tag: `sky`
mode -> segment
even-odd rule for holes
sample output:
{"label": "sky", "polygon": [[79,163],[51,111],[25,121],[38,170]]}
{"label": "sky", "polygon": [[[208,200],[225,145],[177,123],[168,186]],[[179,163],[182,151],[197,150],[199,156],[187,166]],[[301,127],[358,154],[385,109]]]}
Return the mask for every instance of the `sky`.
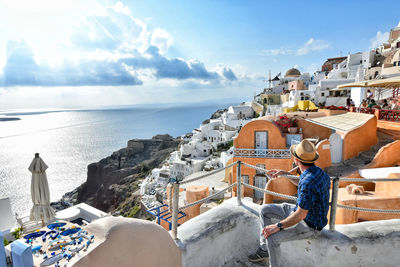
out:
{"label": "sky", "polygon": [[342,56],[375,48],[388,38],[388,31],[399,24],[400,18],[396,1],[380,0],[379,5],[386,8],[384,14],[376,11],[376,2],[367,0],[323,2],[319,1],[230,1],[226,0],[180,1],[132,0],[128,1],[94,0],[35,0],[0,0],[0,110],[31,108],[85,108],[140,104],[216,102],[232,100],[245,101],[250,99],[267,85],[268,71],[274,76],[296,66],[300,71],[313,73],[330,57]]}

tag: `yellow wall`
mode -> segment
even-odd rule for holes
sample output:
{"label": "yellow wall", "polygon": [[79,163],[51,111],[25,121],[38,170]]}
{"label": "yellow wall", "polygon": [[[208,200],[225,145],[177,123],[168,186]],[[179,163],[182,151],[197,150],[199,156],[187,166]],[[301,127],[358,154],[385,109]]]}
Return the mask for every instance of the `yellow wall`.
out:
{"label": "yellow wall", "polygon": [[373,117],[363,125],[360,127],[345,134],[343,138],[343,160],[349,159],[357,156],[361,152],[370,150],[372,146],[377,143],[377,121],[376,117]]}
{"label": "yellow wall", "polygon": [[330,136],[332,132],[331,129],[315,124],[305,120],[299,120],[298,123],[298,127],[302,128],[304,138],[309,138],[313,137],[318,136],[320,140],[325,139],[329,139]]}
{"label": "yellow wall", "polygon": [[326,115],[325,116],[337,115],[347,113],[347,111],[345,110],[334,110],[324,109],[320,109],[317,111],[322,112]]}
{"label": "yellow wall", "polygon": [[331,158],[330,143],[328,139],[324,139],[317,144],[316,148],[319,155],[319,159],[315,162],[316,165],[323,169],[327,167],[331,166]]}
{"label": "yellow wall", "polygon": [[264,119],[257,119],[259,120],[254,120],[246,124],[240,131],[239,135],[234,141],[234,147],[238,148],[255,149],[255,131],[268,131],[268,149],[286,149],[286,139],[285,137],[277,126],[271,122]]}
{"label": "yellow wall", "polygon": [[[400,197],[400,182],[392,181],[394,182],[376,182],[375,191],[376,192],[385,192],[387,195]],[[388,178],[400,178],[400,173],[392,173],[388,175]]]}
{"label": "yellow wall", "polygon": [[[386,194],[386,192],[368,192],[364,195],[349,195],[346,188],[339,188],[338,203],[344,205],[358,207],[377,209],[397,209],[400,205],[400,197],[391,196]],[[378,213],[364,212],[338,208],[336,215],[336,224],[348,224],[363,221],[385,220],[390,219],[400,219],[400,214]]]}
{"label": "yellow wall", "polygon": [[381,148],[375,156],[373,160],[370,164],[366,165],[365,168],[375,168],[392,167],[398,165],[400,165],[400,140],[397,140]]}
{"label": "yellow wall", "polygon": [[260,95],[261,101],[262,104],[266,103],[264,104],[268,105],[279,105],[281,102],[281,95],[279,94],[262,94]]}
{"label": "yellow wall", "polygon": [[[195,186],[190,186],[186,188],[186,200],[188,204],[191,203],[195,202],[208,196],[209,194],[209,190],[208,186],[199,186],[193,185]],[[186,220],[188,220],[197,216],[200,214],[200,209],[201,203],[194,206],[188,208],[183,212],[185,212],[187,216]]]}
{"label": "yellow wall", "polygon": [[[262,164],[266,166],[264,167],[269,170],[274,169],[281,169],[287,171],[292,169],[293,162],[292,158],[287,159],[253,158],[242,158],[234,157],[233,159],[229,160],[227,164],[231,164],[231,163],[239,160],[245,163],[255,166],[258,164]],[[249,184],[254,186],[254,178],[257,172],[255,169],[242,165],[241,170],[241,175],[249,175]],[[236,179],[237,175],[237,166],[235,166],[226,171],[226,180],[230,183],[234,183],[238,180]],[[244,196],[253,197],[254,195],[254,190],[249,188],[245,187],[244,192]],[[236,187],[233,187],[234,195],[236,195]]]}
{"label": "yellow wall", "polygon": [[[297,188],[289,179],[285,178],[282,177],[277,179],[268,181],[266,188],[267,190],[287,195],[295,195],[297,192]],[[273,200],[279,199],[282,200],[286,200],[286,199],[278,197],[268,194],[267,193],[264,199],[264,204],[273,203]]]}
{"label": "yellow wall", "polygon": [[394,122],[378,120],[377,124],[378,128],[378,131],[391,136],[394,139],[400,139],[400,123],[396,122]]}

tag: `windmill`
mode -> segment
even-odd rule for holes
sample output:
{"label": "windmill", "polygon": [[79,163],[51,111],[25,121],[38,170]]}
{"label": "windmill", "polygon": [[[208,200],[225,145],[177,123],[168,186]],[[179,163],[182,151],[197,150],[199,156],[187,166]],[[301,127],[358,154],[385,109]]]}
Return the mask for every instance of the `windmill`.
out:
{"label": "windmill", "polygon": [[263,82],[268,82],[269,84],[268,89],[271,90],[271,85],[272,81],[271,76],[271,70],[269,70],[269,74],[268,78],[269,76],[268,80],[263,80]]}
{"label": "windmill", "polygon": [[272,91],[272,81],[275,81],[280,79],[278,78],[281,74],[281,72],[276,75],[272,80],[271,77],[271,70],[269,70],[269,74],[268,78],[269,76],[268,80],[263,80],[263,82],[268,82],[269,85],[267,90],[265,90],[265,91],[269,90],[267,91]]}

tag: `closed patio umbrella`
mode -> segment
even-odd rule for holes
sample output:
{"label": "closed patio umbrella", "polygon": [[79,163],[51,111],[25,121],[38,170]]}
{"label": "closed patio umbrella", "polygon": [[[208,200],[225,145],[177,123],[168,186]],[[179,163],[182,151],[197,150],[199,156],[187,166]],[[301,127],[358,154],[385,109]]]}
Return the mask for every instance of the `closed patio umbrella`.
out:
{"label": "closed patio umbrella", "polygon": [[50,203],[50,194],[47,177],[45,172],[48,167],[44,162],[39,156],[39,153],[36,153],[34,158],[31,163],[28,169],[32,173],[31,190],[31,194],[33,205],[30,215],[30,220],[34,220],[37,221],[42,220],[42,224],[51,220],[55,217],[55,211],[51,208]]}

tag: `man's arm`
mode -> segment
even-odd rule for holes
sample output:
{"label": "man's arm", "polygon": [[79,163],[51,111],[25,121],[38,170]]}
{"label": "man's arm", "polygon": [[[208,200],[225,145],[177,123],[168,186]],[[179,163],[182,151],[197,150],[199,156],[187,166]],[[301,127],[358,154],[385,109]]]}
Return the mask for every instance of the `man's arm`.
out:
{"label": "man's arm", "polygon": [[[289,172],[281,170],[271,170],[267,172],[267,176],[268,175],[273,179],[275,179],[279,177],[279,176],[286,175],[292,175],[291,171],[297,170],[297,167],[289,171]],[[296,179],[285,177],[285,178],[289,179],[291,183],[292,183],[296,186],[298,186],[299,180],[300,179]]]}
{"label": "man's arm", "polygon": [[[292,226],[296,224],[305,219],[308,213],[308,210],[303,209],[299,207],[298,208],[298,209],[293,213],[288,216],[288,217],[281,221],[283,228],[287,228]],[[263,231],[263,235],[267,238],[271,235],[281,230],[279,228],[276,224],[272,224],[264,227]]]}

